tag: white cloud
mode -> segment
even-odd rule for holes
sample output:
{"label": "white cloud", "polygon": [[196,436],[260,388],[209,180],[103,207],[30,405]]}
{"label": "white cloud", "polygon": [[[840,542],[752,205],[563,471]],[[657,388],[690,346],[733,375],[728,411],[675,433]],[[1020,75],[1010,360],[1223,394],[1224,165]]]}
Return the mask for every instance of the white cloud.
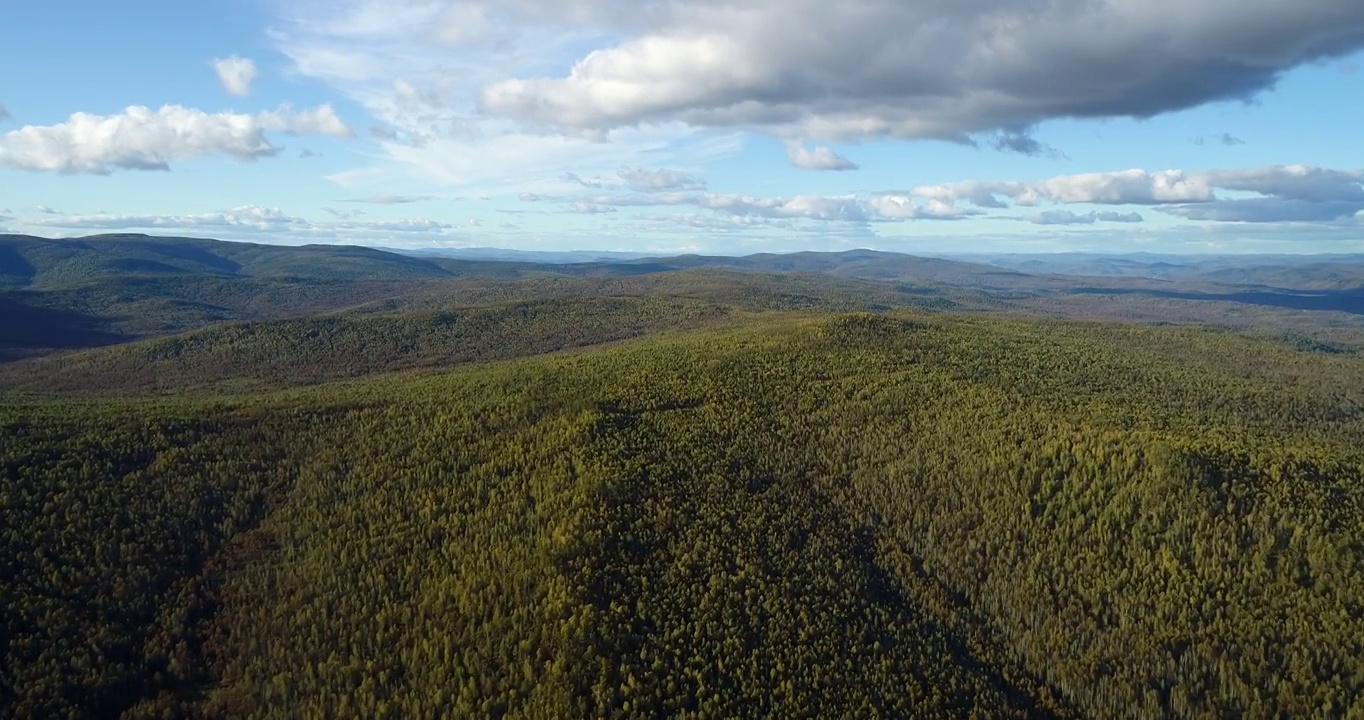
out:
{"label": "white cloud", "polygon": [[666,169],[623,168],[617,173],[628,188],[637,192],[655,192],[685,190],[699,190],[706,188],[706,182],[701,178],[693,174]]}
{"label": "white cloud", "polygon": [[858,165],[850,160],[840,155],[827,146],[819,146],[812,148],[807,148],[804,143],[794,142],[787,143],[788,158],[792,166],[802,169],[829,171],[847,171],[860,169]]}
{"label": "white cloud", "polygon": [[541,25],[541,21],[566,18],[564,8],[535,8],[516,0],[508,7],[450,0],[296,0],[280,7],[285,11],[268,33],[279,51],[292,61],[295,73],[325,83],[366,109],[374,117],[374,135],[381,152],[374,166],[403,169],[422,180],[447,185],[525,185],[533,179],[573,172],[603,176],[648,156],[651,164],[667,164],[675,157],[692,164],[736,149],[738,132],[701,133],[679,122],[615,131],[607,143],[599,132],[567,133],[530,131],[516,122],[485,116],[477,107],[478,88],[518,73],[547,71],[582,46],[578,31],[566,32]]}
{"label": "white cloud", "polygon": [[386,176],[385,171],[375,168],[342,171],[324,176],[326,180],[342,188],[351,188],[361,185],[372,183]]}
{"label": "white cloud", "polygon": [[219,80],[226,91],[235,96],[243,97],[250,94],[252,84],[258,77],[258,69],[252,60],[234,55],[226,58],[218,58],[213,61],[213,66]]}
{"label": "white cloud", "polygon": [[[1351,217],[1364,209],[1364,172],[1329,169],[1297,165],[1228,170],[1224,169],[1192,172],[1169,170],[1153,173],[1139,169],[1116,172],[1061,176],[1038,181],[966,182],[924,186],[913,189],[910,195],[946,201],[965,201],[982,208],[1005,208],[1009,202],[1030,207],[1046,202],[1065,204],[1148,205],[1174,215],[1193,220],[1225,222],[1329,222]],[[1058,211],[1039,215],[1032,219],[1042,224],[1068,224],[1099,221],[1119,221],[1098,212],[1085,215]],[[1259,197],[1226,197],[1226,192],[1255,194]]]}
{"label": "white cloud", "polygon": [[1364,172],[1335,170],[1299,165],[1255,168],[1246,170],[1219,170],[1206,173],[1209,183],[1228,190],[1252,192],[1308,202],[1364,201]]}
{"label": "white cloud", "polygon": [[1044,225],[1063,225],[1094,224],[1098,222],[1133,223],[1139,223],[1144,221],[1144,217],[1138,212],[1122,213],[1111,211],[1098,212],[1094,211],[1082,214],[1078,214],[1068,210],[1048,210],[1026,219],[1035,224]]}
{"label": "white cloud", "polygon": [[711,127],[763,126],[785,135],[828,139],[874,136],[961,139],[976,133],[1003,131],[995,143],[1027,153],[1045,152],[1047,147],[1029,140],[1027,128],[1043,120],[1062,117],[1147,117],[1221,100],[1246,99],[1271,86],[1286,69],[1364,47],[1364,5],[1355,0],[1185,0],[1020,2],[1016,0],[888,2],[884,0],[679,0],[664,3],[629,0],[583,0],[567,8],[549,0],[472,0],[463,4],[488,9],[516,24],[548,27],[592,43],[569,70],[527,74],[486,84],[480,98],[486,111],[554,127],[598,131],[666,120]]}
{"label": "white cloud", "polygon": [[1191,220],[1248,223],[1275,223],[1298,222],[1322,223],[1351,219],[1364,209],[1364,200],[1350,201],[1311,201],[1299,199],[1275,197],[1261,197],[1230,200],[1220,200],[1207,203],[1178,205],[1160,208],[1165,212]]}
{"label": "white cloud", "polygon": [[167,105],[155,111],[143,106],[130,106],[120,114],[105,116],[76,112],[65,122],[49,126],[28,126],[0,135],[0,165],[26,170],[84,174],[107,174],[117,170],[167,170],[175,162],[211,155],[226,155],[244,162],[276,154],[280,149],[267,138],[269,130],[293,134],[320,134],[348,137],[350,131],[328,104],[298,113],[287,108],[258,114],[210,113],[177,105]]}
{"label": "white cloud", "polygon": [[1172,202],[1197,202],[1214,199],[1213,189],[1206,175],[1188,175],[1179,169],[1152,173],[1140,168],[1116,172],[1082,174],[1056,177],[1039,181],[969,182],[923,186],[913,189],[912,195],[945,200],[967,200],[980,207],[1003,207],[1000,196],[1022,205],[1034,205],[1040,202],[1116,204],[1156,204]]}
{"label": "white cloud", "polygon": [[581,200],[574,202],[572,206],[574,211],[581,214],[606,214],[613,213],[617,211],[615,207],[608,205],[597,204]]}
{"label": "white cloud", "polygon": [[40,225],[54,227],[78,229],[193,229],[251,228],[258,230],[296,230],[306,228],[308,223],[302,219],[291,216],[278,209],[251,205],[218,212],[184,215],[101,214],[69,216],[42,221]]}
{"label": "white cloud", "polygon": [[1195,172],[1168,170],[1152,173],[1142,169],[1063,176],[1037,181],[967,182],[922,186],[911,191],[916,196],[950,200],[966,200],[981,207],[1004,207],[1001,197],[1023,205],[1034,205],[1040,202],[1155,205],[1159,204],[1212,202],[1217,199],[1216,189],[1250,192],[1314,202],[1333,200],[1364,200],[1364,173],[1294,165],[1235,170],[1215,170]]}
{"label": "white cloud", "polygon": [[699,176],[690,173],[666,169],[651,169],[632,167],[625,167],[616,172],[616,177],[585,177],[573,172],[564,173],[561,177],[562,182],[597,190],[616,190],[627,189],[635,192],[648,193],[673,191],[702,190],[706,189],[706,181]]}
{"label": "white cloud", "polygon": [[914,219],[935,220],[955,220],[977,215],[980,211],[957,207],[948,202],[932,200],[922,204],[907,196],[879,195],[864,199],[854,195],[836,196],[800,195],[787,198],[768,198],[745,195],[703,192],[660,192],[616,195],[595,195],[577,199],[570,202],[603,207],[643,207],[690,206],[733,217],[754,217],[772,219],[797,219],[813,221],[864,224],[874,222],[895,222]]}
{"label": "white cloud", "polygon": [[188,231],[211,235],[220,233],[275,234],[298,238],[313,236],[343,236],[347,234],[418,233],[440,234],[453,229],[454,225],[425,218],[370,221],[354,220],[356,213],[330,212],[338,220],[326,222],[314,222],[286,213],[279,209],[251,205],[217,212],[179,215],[99,214],[59,217],[38,222],[38,226],[68,229],[99,230],[167,230]]}
{"label": "white cloud", "polygon": [[355,134],[336,114],[330,103],[308,110],[296,112],[287,107],[278,111],[266,112],[257,116],[262,126],[267,129],[282,131],[292,135],[317,134],[343,138],[351,137]]}
{"label": "white cloud", "polygon": [[437,196],[428,194],[418,195],[397,195],[388,194],[384,195],[376,195],[360,198],[347,199],[343,202],[384,205],[391,205],[410,204],[437,199]]}

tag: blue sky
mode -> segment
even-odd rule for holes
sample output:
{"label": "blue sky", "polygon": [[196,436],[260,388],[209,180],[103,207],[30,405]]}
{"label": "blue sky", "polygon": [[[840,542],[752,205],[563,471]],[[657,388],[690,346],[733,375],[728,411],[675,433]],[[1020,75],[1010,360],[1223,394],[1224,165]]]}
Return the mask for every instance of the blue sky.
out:
{"label": "blue sky", "polygon": [[1364,252],[1364,4],[1354,0],[1214,0],[914,1],[716,0],[237,0],[106,2],[54,0],[6,7],[0,47],[0,229],[51,236],[130,231],[284,243],[335,242],[401,247],[459,246],[729,253],[865,247],[923,253],[985,251]]}

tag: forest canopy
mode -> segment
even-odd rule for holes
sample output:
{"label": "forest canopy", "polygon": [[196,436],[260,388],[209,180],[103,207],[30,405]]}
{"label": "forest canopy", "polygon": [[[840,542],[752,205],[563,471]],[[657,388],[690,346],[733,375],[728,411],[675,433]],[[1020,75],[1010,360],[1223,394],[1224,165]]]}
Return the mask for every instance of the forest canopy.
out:
{"label": "forest canopy", "polygon": [[[145,378],[117,355],[57,365],[50,376],[86,379],[13,393],[0,409],[0,572],[4,634],[0,714],[17,717],[1133,717],[1338,717],[1364,714],[1363,547],[1364,361],[1347,348],[1317,348],[1278,334],[922,312],[738,314],[656,303],[544,306],[539,313],[587,312],[592,328],[636,328],[628,342],[523,358],[512,348],[439,368],[439,357],[479,338],[536,338],[496,328],[522,314],[480,316],[490,330],[433,344],[416,371],[398,372],[364,353],[388,353],[408,327],[395,320],[325,326],[347,380],[323,372],[301,387],[283,371],[258,373],[247,387],[233,379],[271,352],[277,367],[325,365],[309,337],[272,328],[213,330],[190,339],[109,349],[165,364],[188,352],[201,373],[165,374],[163,388],[198,387],[198,392],[148,395]],[[686,312],[700,325],[658,333],[648,314]],[[528,354],[574,345],[528,343]],[[412,318],[426,339],[431,315]]]}

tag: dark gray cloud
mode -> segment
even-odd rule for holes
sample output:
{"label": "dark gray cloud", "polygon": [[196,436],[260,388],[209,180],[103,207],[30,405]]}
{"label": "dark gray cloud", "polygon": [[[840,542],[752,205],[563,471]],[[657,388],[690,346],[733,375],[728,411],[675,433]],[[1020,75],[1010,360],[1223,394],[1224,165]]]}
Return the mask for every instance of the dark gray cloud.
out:
{"label": "dark gray cloud", "polygon": [[1011,152],[1034,157],[1063,158],[1064,154],[1057,149],[1036,139],[1030,130],[1020,129],[1006,129],[998,132],[989,142],[990,146],[1000,151]]}
{"label": "dark gray cloud", "polygon": [[0,103],[0,122],[8,121],[12,117],[10,113],[4,105]]}
{"label": "dark gray cloud", "polygon": [[913,3],[878,0],[679,0],[664,3],[627,0],[583,0],[569,13],[549,0],[473,0],[469,3],[545,24],[605,29],[623,41],[583,57],[568,75],[498,81],[485,87],[480,100],[484,110],[534,123],[589,132],[653,122],[679,121],[699,126],[768,127],[793,136],[826,139],[884,136],[959,140],[1003,130],[1003,146],[1016,150],[1039,150],[1016,130],[1053,118],[1150,117],[1215,101],[1246,100],[1273,86],[1285,71],[1305,63],[1342,56],[1364,46],[1364,4],[1356,0],[1142,0],[921,0]]}

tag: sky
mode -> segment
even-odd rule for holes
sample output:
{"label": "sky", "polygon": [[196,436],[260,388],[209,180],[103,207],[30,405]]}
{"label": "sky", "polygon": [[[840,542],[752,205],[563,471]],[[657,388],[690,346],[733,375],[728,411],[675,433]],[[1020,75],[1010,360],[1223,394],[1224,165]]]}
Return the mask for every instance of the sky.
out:
{"label": "sky", "polygon": [[463,247],[730,254],[870,248],[925,254],[984,252],[1364,253],[1364,3],[1359,0],[704,0],[54,0],[7,2],[0,32],[0,231],[56,237],[129,231],[287,244],[340,243],[402,248]]}

